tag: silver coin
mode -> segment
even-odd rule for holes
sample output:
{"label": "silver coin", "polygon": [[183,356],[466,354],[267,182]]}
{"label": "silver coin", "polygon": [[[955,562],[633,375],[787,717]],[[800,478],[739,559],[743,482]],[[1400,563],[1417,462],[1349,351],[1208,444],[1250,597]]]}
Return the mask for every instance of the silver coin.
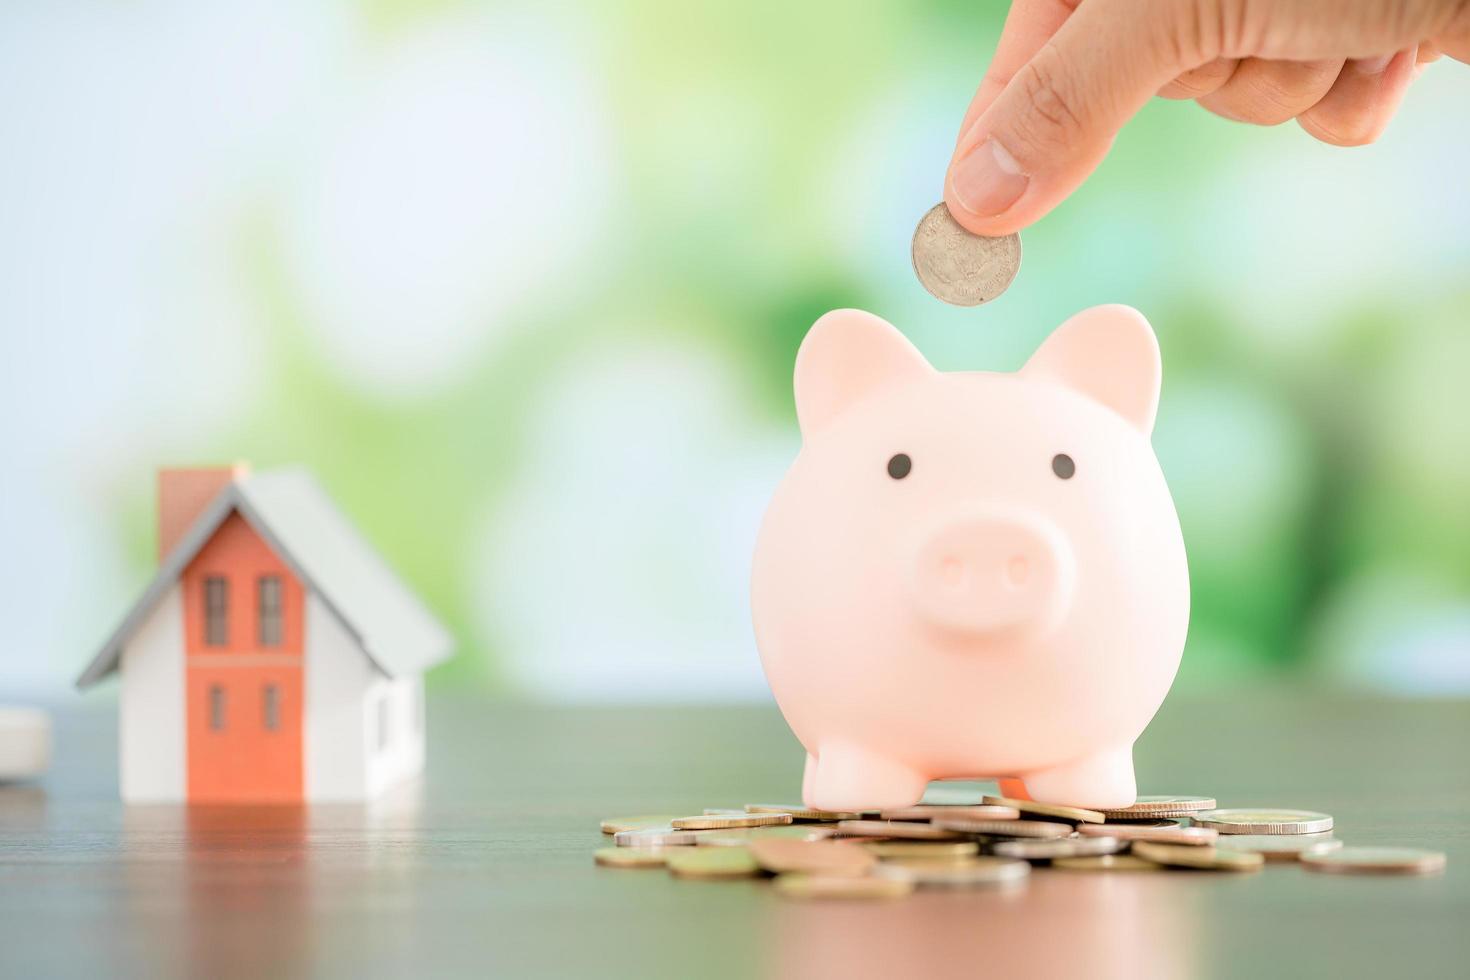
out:
{"label": "silver coin", "polygon": [[614,843],[620,847],[660,847],[694,845],[707,831],[684,830],[666,827],[621,831],[614,834]]}
{"label": "silver coin", "polygon": [[1221,834],[1283,835],[1305,834],[1329,831],[1333,828],[1333,818],[1327,814],[1310,811],[1255,808],[1209,810],[1191,813],[1190,818],[1194,825],[1214,828]]}
{"label": "silver coin", "polygon": [[1268,861],[1294,861],[1311,854],[1324,853],[1342,848],[1344,843],[1329,831],[1324,833],[1285,835],[1228,834],[1219,836],[1215,845],[1218,849],[1260,853]]}
{"label": "silver coin", "polygon": [[1198,796],[1145,795],[1138,797],[1133,805],[1127,808],[1107,809],[1102,810],[1109,821],[1122,820],[1145,820],[1159,818],[1186,816],[1193,812],[1217,808],[1217,803],[1214,798]]}
{"label": "silver coin", "polygon": [[1060,858],[1085,857],[1116,853],[1125,847],[1125,842],[1115,837],[1097,836],[1084,836],[1075,838],[1015,840],[997,842],[992,847],[993,853],[1000,856],[1030,860],[1048,860]]}
{"label": "silver coin", "polygon": [[1345,847],[1332,851],[1310,851],[1302,854],[1300,858],[1302,865],[1311,870],[1324,872],[1382,874],[1430,874],[1442,871],[1446,865],[1446,855],[1441,852],[1399,847]]}
{"label": "silver coin", "polygon": [[976,306],[994,299],[1004,292],[1018,272],[1023,254],[1019,234],[992,238],[974,234],[961,227],[954,219],[942,201],[925,214],[915,230],[912,245],[912,260],[917,277],[926,290],[943,302],[961,306]]}
{"label": "silver coin", "polygon": [[968,820],[935,818],[929,826],[960,833],[1000,837],[1035,838],[1058,838],[1068,836],[1074,832],[1070,824],[1040,820]]}
{"label": "silver coin", "polygon": [[966,887],[990,884],[1003,884],[1023,880],[1030,872],[1030,865],[1024,861],[993,857],[979,857],[952,862],[923,859],[907,861],[901,860],[881,862],[874,870],[875,876],[909,882],[918,887]]}
{"label": "silver coin", "polygon": [[944,840],[955,839],[961,836],[956,832],[940,828],[931,824],[899,821],[869,820],[846,820],[838,823],[835,829],[836,835],[841,837],[868,836],[914,840]]}

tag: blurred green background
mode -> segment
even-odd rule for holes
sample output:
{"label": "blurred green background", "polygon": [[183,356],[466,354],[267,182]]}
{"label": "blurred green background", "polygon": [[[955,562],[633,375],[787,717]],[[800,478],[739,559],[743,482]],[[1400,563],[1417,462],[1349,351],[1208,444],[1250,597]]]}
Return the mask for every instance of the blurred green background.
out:
{"label": "blurred green background", "polygon": [[1470,69],[1432,65],[1380,144],[1350,151],[1318,145],[1293,126],[1266,131],[1223,122],[1192,105],[1156,101],[1128,128],[1088,186],[1025,234],[1025,268],[1002,300],[974,311],[944,308],[914,282],[907,253],[914,222],[936,200],[957,127],[1004,17],[1003,3],[374,2],[237,3],[135,2],[7,3],[0,12],[0,399],[0,538],[9,635],[0,659],[0,694],[60,695],[151,573],[154,467],[249,458],[257,467],[304,462],[461,638],[460,654],[432,680],[522,697],[573,701],[766,698],[747,619],[748,561],[763,504],[798,446],[789,385],[794,349],[813,319],[833,306],[864,306],[900,325],[939,367],[1015,369],[1053,326],[1086,305],[1122,301],[1145,311],[1162,338],[1166,381],[1155,443],[1180,509],[1193,574],[1194,612],[1181,689],[1292,680],[1418,694],[1470,694]]}

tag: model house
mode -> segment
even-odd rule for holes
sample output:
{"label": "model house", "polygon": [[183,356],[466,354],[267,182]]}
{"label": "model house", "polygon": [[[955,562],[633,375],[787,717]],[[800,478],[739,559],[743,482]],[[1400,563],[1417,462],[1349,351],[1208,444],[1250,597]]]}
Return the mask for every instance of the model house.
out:
{"label": "model house", "polygon": [[161,471],[158,485],[159,571],[78,680],[81,689],[120,671],[120,783],[126,802],[263,803],[364,800],[421,771],[424,758],[423,672],[450,655],[451,637],[339,512],[308,473],[294,470],[253,474],[240,467]]}

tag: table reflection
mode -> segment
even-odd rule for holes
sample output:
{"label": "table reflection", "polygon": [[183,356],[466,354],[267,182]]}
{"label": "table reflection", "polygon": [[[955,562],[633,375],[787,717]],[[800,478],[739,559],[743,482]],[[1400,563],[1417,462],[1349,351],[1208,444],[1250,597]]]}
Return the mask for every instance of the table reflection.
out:
{"label": "table reflection", "polygon": [[772,976],[795,978],[882,975],[920,977],[972,976],[1054,977],[1085,976],[1090,980],[1134,980],[1195,975],[1195,947],[1192,891],[1178,888],[1178,872],[1087,872],[1037,869],[1026,881],[1006,888],[920,891],[909,897],[887,901],[786,901],[778,912]]}
{"label": "table reflection", "polygon": [[[322,917],[320,895],[348,893],[368,899],[390,888],[401,892],[406,878],[390,873],[418,858],[417,817],[421,795],[408,791],[369,805],[267,806],[140,806],[124,808],[120,848],[130,901],[125,904],[129,928],[163,972],[194,976],[282,976],[300,972],[302,964],[330,962],[351,946],[351,938],[331,929],[330,917]],[[183,909],[183,919],[157,916],[159,908]]]}

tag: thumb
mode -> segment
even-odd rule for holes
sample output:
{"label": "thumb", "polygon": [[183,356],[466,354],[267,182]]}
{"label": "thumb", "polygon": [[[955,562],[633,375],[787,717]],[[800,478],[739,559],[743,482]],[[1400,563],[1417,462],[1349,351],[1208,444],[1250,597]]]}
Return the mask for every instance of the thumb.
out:
{"label": "thumb", "polygon": [[1009,235],[1037,220],[1068,196],[1100,164],[1117,132],[1165,83],[1184,71],[1210,60],[1200,52],[1190,52],[1176,39],[1199,34],[1184,30],[1176,11],[1195,8],[1192,1],[1166,3],[1155,0],[1086,0],[1015,76],[959,142],[945,182],[945,201],[957,221],[975,234]]}

